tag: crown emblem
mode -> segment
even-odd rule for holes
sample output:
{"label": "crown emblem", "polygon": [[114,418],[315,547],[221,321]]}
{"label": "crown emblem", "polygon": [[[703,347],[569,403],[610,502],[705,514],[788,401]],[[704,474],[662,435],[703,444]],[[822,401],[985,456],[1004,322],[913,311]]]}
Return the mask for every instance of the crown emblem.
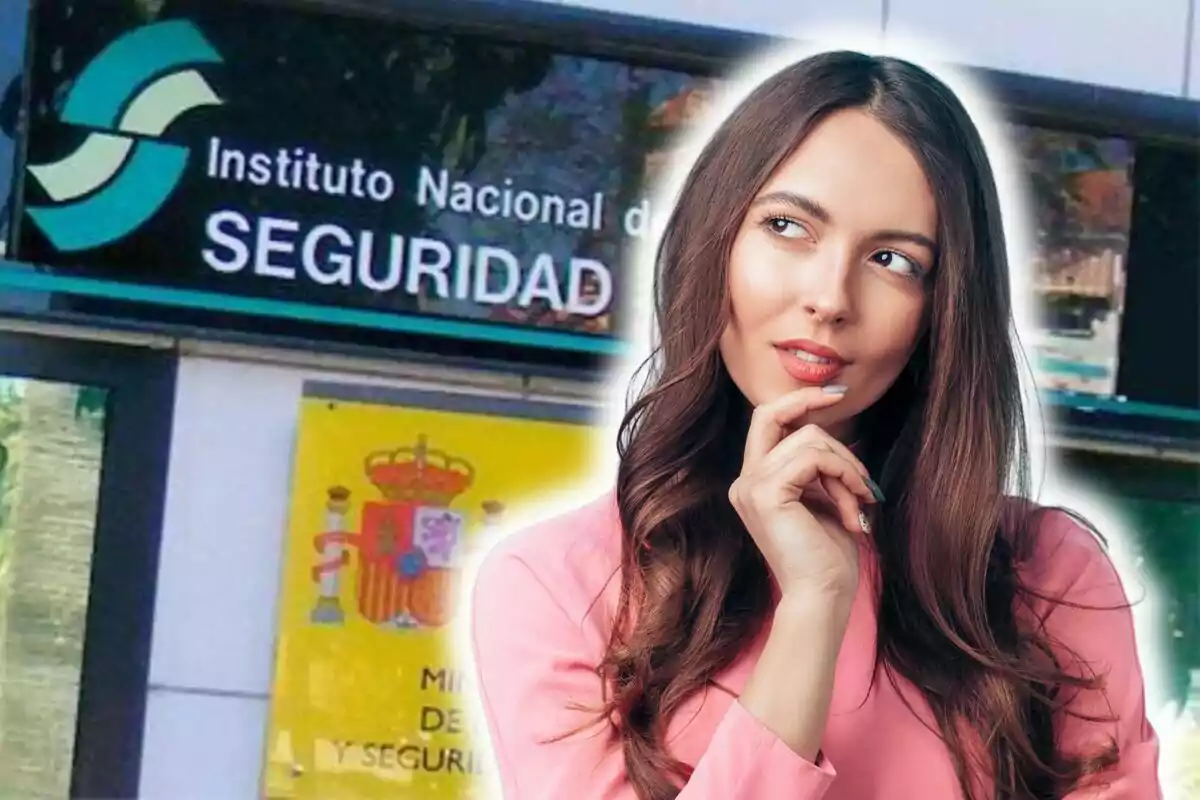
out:
{"label": "crown emblem", "polygon": [[428,449],[426,436],[419,435],[414,446],[370,453],[365,460],[365,471],[368,478],[387,501],[416,501],[432,505],[449,506],[453,499],[468,489],[474,481],[474,468],[470,463],[439,450]]}

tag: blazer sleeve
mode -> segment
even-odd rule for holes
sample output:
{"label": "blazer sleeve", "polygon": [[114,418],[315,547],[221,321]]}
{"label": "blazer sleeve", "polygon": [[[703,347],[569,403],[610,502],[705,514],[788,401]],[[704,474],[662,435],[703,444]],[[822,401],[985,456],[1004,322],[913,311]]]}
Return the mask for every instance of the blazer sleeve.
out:
{"label": "blazer sleeve", "polygon": [[[627,778],[623,754],[611,722],[593,722],[602,698],[602,687],[581,621],[567,612],[549,587],[519,554],[491,554],[479,569],[472,592],[470,630],[477,683],[504,800],[558,800],[568,797],[584,800],[638,800]],[[817,765],[796,754],[738,702],[734,702],[715,730],[710,743],[677,800],[821,800],[836,774],[823,756]],[[570,732],[591,723],[582,733]]]}
{"label": "blazer sleeve", "polygon": [[[1056,653],[1063,668],[1074,674],[1099,677],[1103,683],[1094,690],[1068,690],[1066,708],[1059,713],[1056,725],[1063,752],[1087,756],[1114,742],[1118,749],[1118,762],[1113,768],[1095,776],[1067,795],[1065,800],[1159,800],[1163,797],[1159,774],[1159,741],[1147,715],[1144,678],[1139,659],[1130,599],[1109,557],[1095,537],[1064,514],[1055,513],[1049,534],[1050,548],[1042,554],[1038,589],[1041,593],[1066,600],[1067,604],[1042,601],[1040,617],[1047,632],[1062,648]],[[1136,603],[1143,593],[1138,590],[1133,599]]]}

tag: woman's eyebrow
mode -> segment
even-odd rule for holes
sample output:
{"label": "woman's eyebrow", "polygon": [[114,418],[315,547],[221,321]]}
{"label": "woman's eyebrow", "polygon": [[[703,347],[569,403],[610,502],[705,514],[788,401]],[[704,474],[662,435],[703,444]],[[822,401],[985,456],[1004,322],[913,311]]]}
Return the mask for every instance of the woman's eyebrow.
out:
{"label": "woman's eyebrow", "polygon": [[[751,208],[766,204],[781,203],[805,212],[823,224],[831,224],[833,219],[831,213],[816,200],[791,191],[779,190],[758,196],[751,204]],[[887,229],[875,233],[870,237],[872,241],[906,241],[928,249],[933,254],[937,254],[937,245],[931,238],[919,233],[895,229]]]}
{"label": "woman's eyebrow", "polygon": [[806,212],[824,224],[829,224],[832,220],[832,216],[827,209],[815,200],[793,192],[780,190],[772,192],[759,196],[752,202],[751,207],[772,203],[782,203]]}
{"label": "woman's eyebrow", "polygon": [[936,243],[928,237],[919,233],[901,230],[883,230],[873,234],[869,239],[874,242],[895,241],[906,241],[927,249],[931,253],[936,255],[938,251]]}

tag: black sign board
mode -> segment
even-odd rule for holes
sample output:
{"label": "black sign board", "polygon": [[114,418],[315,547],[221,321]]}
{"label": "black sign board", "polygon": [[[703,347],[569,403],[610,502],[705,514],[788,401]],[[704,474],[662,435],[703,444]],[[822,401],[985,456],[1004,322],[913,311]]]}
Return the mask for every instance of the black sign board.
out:
{"label": "black sign board", "polygon": [[95,0],[89,3],[39,2],[33,11],[29,144],[15,259],[49,268],[4,279],[7,284],[109,298],[604,354],[619,349],[622,252],[647,232],[652,211],[641,189],[681,118],[676,109],[704,84],[683,73],[426,30],[314,9],[225,0],[166,0],[152,16],[133,0]]}
{"label": "black sign board", "polygon": [[[532,2],[301,0],[39,0],[32,13],[26,114],[29,125],[11,254],[21,263],[0,264],[0,289],[40,289],[61,314],[186,330],[383,347],[589,372],[623,349],[622,296],[632,282],[623,270],[627,248],[645,234],[655,213],[643,193],[678,133],[711,96],[710,78],[767,41],[759,37]],[[1195,337],[1179,337],[1167,321],[1196,319],[1197,183],[1200,103],[1015,74],[975,70],[1005,108],[1027,167],[1038,246],[1033,266],[1041,316],[1035,370],[1067,429],[1196,447],[1200,417]]]}

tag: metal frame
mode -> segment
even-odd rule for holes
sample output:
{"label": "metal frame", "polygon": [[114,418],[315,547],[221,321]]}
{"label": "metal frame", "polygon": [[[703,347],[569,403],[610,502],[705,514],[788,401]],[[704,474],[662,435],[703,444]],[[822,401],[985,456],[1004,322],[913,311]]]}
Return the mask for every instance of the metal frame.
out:
{"label": "metal frame", "polygon": [[173,353],[94,342],[52,338],[0,331],[0,370],[4,375],[108,388],[105,432],[78,701],[70,791],[71,798],[137,797],[140,776],[152,630],[175,390],[176,362]]}

